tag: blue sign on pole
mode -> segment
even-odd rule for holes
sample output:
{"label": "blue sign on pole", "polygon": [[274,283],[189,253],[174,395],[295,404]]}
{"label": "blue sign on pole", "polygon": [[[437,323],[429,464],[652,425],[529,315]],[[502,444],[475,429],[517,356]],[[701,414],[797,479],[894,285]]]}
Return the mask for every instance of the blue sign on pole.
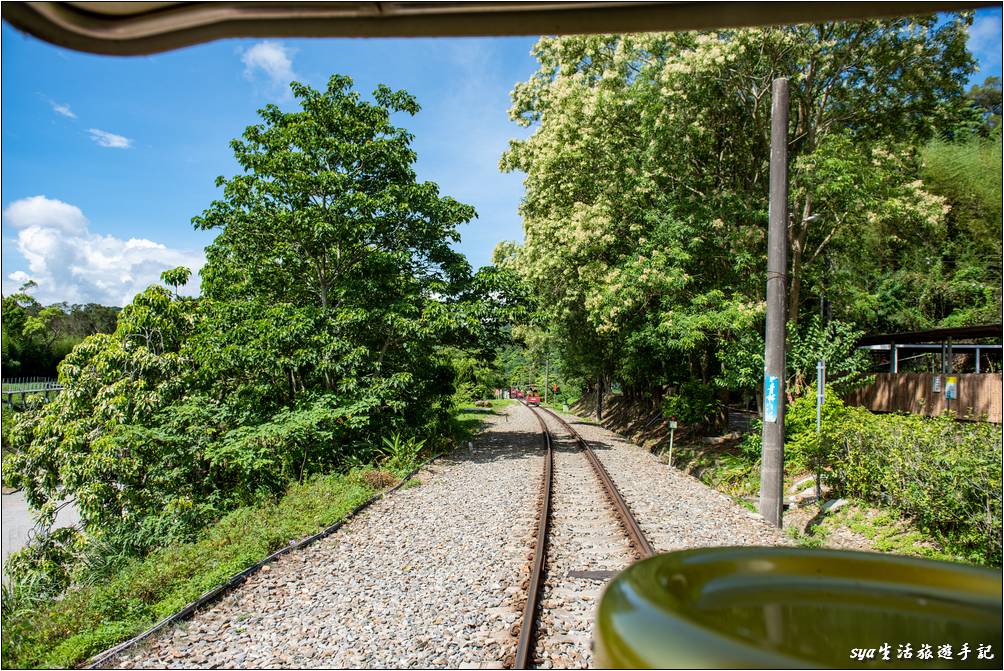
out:
{"label": "blue sign on pole", "polygon": [[765,375],[764,384],[764,422],[776,422],[778,414],[779,386],[779,380],[777,376],[769,376]]}

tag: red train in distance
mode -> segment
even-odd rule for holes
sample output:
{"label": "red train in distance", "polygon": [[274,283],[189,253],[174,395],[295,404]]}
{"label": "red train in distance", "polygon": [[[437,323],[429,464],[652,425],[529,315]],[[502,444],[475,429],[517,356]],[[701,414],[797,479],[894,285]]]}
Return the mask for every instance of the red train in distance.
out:
{"label": "red train in distance", "polygon": [[532,405],[539,406],[541,402],[541,397],[539,392],[535,388],[531,388],[526,395],[526,401],[528,405]]}

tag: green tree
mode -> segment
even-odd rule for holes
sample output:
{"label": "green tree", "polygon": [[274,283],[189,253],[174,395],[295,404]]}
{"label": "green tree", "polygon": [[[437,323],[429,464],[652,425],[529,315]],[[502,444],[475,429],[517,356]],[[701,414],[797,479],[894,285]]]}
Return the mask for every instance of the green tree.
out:
{"label": "green tree", "polygon": [[73,350],[60,365],[60,381],[66,389],[38,411],[18,414],[11,438],[14,449],[5,461],[5,472],[14,484],[22,488],[29,504],[40,513],[41,522],[51,524],[63,498],[73,499],[89,532],[113,534],[127,527],[133,533],[146,517],[153,515],[168,521],[172,515],[163,515],[165,508],[182,516],[203,494],[191,448],[158,430],[158,416],[183,392],[179,380],[191,363],[179,351],[191,327],[191,313],[162,287],[150,287],[123,310],[116,333],[91,335]]}
{"label": "green tree", "polygon": [[1000,121],[1002,113],[1002,81],[1000,77],[991,76],[986,78],[982,84],[973,85],[967,93],[968,97],[979,112],[989,131],[1000,127]]}
{"label": "green tree", "polygon": [[42,306],[29,292],[37,286],[33,280],[23,284],[17,293],[3,298],[3,323],[4,337],[3,366],[5,374],[44,375],[54,369],[55,365],[75,342],[68,347],[64,340],[69,334],[65,332],[65,305]]}
{"label": "green tree", "polygon": [[927,321],[932,325],[967,325],[998,322],[1001,318],[1002,253],[1000,228],[1002,215],[1001,132],[999,126],[986,138],[971,136],[960,141],[934,140],[921,150],[923,180],[928,189],[943,198],[948,208],[945,235],[929,241],[925,248],[928,265],[924,272],[902,279],[924,295]]}
{"label": "green tree", "polygon": [[183,266],[178,267],[165,271],[161,275],[161,280],[167,285],[172,287],[177,297],[179,287],[186,285],[190,278],[191,274],[191,270]]}
{"label": "green tree", "polygon": [[411,133],[391,124],[392,113],[416,114],[420,107],[412,95],[381,86],[375,90],[373,103],[361,99],[348,76],[332,76],[323,92],[295,82],[290,87],[303,109],[288,113],[271,104],[259,111],[264,122],[247,128],[231,145],[244,173],[228,179],[217,179],[225,194],[193,221],[197,228],[221,231],[207,250],[207,264],[202,270],[204,296],[215,299],[267,297],[271,300],[326,308],[367,307],[388,302],[405,293],[435,289],[470,274],[468,263],[449,246],[460,239],[456,227],[476,216],[473,208],[441,195],[435,183],[416,181]]}
{"label": "green tree", "polygon": [[449,247],[458,239],[457,226],[475,216],[473,208],[439,194],[437,185],[416,181],[410,133],[390,123],[393,112],[417,113],[419,105],[409,93],[378,87],[372,103],[362,100],[347,77],[333,76],[325,92],[292,83],[301,110],[286,113],[271,105],[261,110],[262,119],[231,144],[244,173],[219,181],[224,195],[193,220],[196,226],[220,231],[207,250],[200,299],[180,299],[176,291],[190,276],[184,267],[165,272],[162,279],[175,290],[150,286],[121,311],[114,334],[88,337],[59,367],[64,390],[57,399],[17,421],[4,470],[49,521],[63,497],[75,498],[88,533],[106,538],[114,547],[139,552],[188,534],[223,511],[282,491],[291,481],[373,460],[384,437],[397,434],[407,446],[439,435],[451,408],[455,372],[441,347],[488,330],[477,307],[485,297],[464,258]]}
{"label": "green tree", "polygon": [[970,109],[962,88],[975,63],[964,46],[971,16],[962,14],[941,23],[934,17],[690,33],[545,37],[533,48],[541,68],[513,91],[512,119],[536,130],[528,140],[512,141],[500,168],[525,172],[526,196],[521,206],[527,237],[515,263],[537,292],[549,322],[554,324],[569,364],[600,382],[613,376],[630,385],[650,388],[695,377],[710,381],[720,360],[714,353],[731,346],[762,310],[771,80],[783,74],[792,82],[789,154],[793,164],[789,316],[797,328],[804,306],[859,280],[851,276],[860,255],[853,243],[867,233],[879,248],[855,268],[867,277],[919,237],[944,235],[944,202],[918,184],[913,145],[953,126]]}
{"label": "green tree", "polygon": [[2,363],[4,376],[38,376],[55,377],[58,363],[79,343],[87,336],[97,333],[110,333],[115,330],[117,315],[120,309],[96,304],[69,305],[65,302],[44,306],[28,293],[38,285],[33,281],[28,281],[18,291],[2,299],[3,344]]}
{"label": "green tree", "polygon": [[39,313],[42,307],[28,292],[38,285],[33,281],[29,281],[21,286],[17,292],[8,296],[4,296],[2,300],[2,323],[3,333],[2,346],[3,368],[4,376],[21,372],[22,362],[26,355],[31,356],[31,351],[34,347],[30,337],[25,333],[25,329],[30,319]]}

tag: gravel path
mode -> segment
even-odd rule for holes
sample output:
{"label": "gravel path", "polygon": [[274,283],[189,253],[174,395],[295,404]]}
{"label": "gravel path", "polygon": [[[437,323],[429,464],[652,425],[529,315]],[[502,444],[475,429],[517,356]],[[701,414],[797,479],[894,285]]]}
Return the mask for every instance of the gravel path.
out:
{"label": "gravel path", "polygon": [[560,413],[590,445],[610,474],[652,545],[660,552],[700,547],[743,545],[787,545],[792,543],[783,533],[771,526],[757,514],[742,507],[725,494],[715,491],[695,478],[665,464],[649,451],[600,426],[583,421],[577,417]]}
{"label": "gravel path", "polygon": [[592,659],[590,642],[596,605],[606,581],[570,576],[570,571],[619,571],[634,561],[635,557],[596,476],[574,439],[554,419],[541,412],[554,439],[554,467],[548,551],[534,663],[541,668],[589,668]]}
{"label": "gravel path", "polygon": [[490,428],[475,439],[473,450],[462,448],[418,474],[422,485],[404,489],[375,504],[332,536],[273,562],[224,599],[195,615],[190,621],[165,630],[111,662],[122,667],[172,668],[205,667],[501,668],[516,646],[510,630],[526,600],[521,585],[527,574],[543,455],[539,426],[527,409],[514,405],[489,418]]}

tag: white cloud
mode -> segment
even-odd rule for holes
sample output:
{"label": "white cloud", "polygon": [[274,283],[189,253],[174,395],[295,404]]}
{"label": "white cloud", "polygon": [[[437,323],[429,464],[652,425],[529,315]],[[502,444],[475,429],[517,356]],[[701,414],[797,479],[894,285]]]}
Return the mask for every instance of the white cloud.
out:
{"label": "white cloud", "polygon": [[1002,21],[1001,14],[995,13],[977,17],[969,28],[968,48],[978,60],[981,70],[987,70],[992,66],[1001,63],[1002,36]]}
{"label": "white cloud", "polygon": [[286,47],[280,43],[272,41],[264,41],[256,44],[244,51],[241,58],[245,66],[244,76],[248,79],[253,81],[259,71],[264,73],[273,87],[284,87],[295,78],[291,56],[292,52]]}
{"label": "white cloud", "polygon": [[246,50],[242,56],[242,61],[245,65],[245,75],[251,79],[259,68],[275,83],[286,83],[295,76],[292,67],[292,63],[289,50],[279,42],[264,41],[254,45]]}
{"label": "white cloud", "polygon": [[5,224],[18,229],[40,228],[45,229],[54,229],[70,235],[79,235],[86,232],[89,222],[80,209],[75,206],[56,199],[49,199],[44,196],[35,196],[16,201],[7,207],[3,213],[3,220]]}
{"label": "white cloud", "polygon": [[11,280],[15,282],[20,286],[28,282],[31,278],[26,272],[22,271],[15,271],[8,276]]}
{"label": "white cloud", "polygon": [[[30,278],[39,284],[33,295],[44,304],[63,301],[74,303],[93,302],[121,306],[131,301],[134,295],[149,286],[160,282],[160,272],[183,264],[196,273],[204,262],[203,253],[170,248],[154,241],[138,238],[122,239],[90,232],[88,220],[78,207],[43,196],[36,196],[14,202],[2,211],[4,226],[18,230],[14,245],[28,263],[28,272],[20,270],[8,274],[3,283],[4,293],[11,293]],[[190,296],[198,293],[198,275],[194,273],[192,283],[182,291]]]}
{"label": "white cloud", "polygon": [[92,128],[87,130],[91,136],[92,140],[100,146],[110,148],[120,148],[124,149],[131,148],[132,140],[126,137],[95,128]]}
{"label": "white cloud", "polygon": [[71,110],[68,104],[60,104],[50,100],[50,104],[55,112],[59,114],[72,119],[76,119],[77,115]]}

